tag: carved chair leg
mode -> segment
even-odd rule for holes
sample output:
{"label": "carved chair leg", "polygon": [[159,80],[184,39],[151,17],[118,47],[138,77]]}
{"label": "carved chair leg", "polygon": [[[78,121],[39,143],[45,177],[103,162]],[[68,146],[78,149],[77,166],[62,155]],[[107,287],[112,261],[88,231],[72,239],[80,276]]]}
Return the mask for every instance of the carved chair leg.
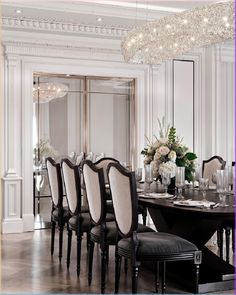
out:
{"label": "carved chair leg", "polygon": [[166,264],[165,262],[161,262],[160,264],[160,268],[161,284],[161,293],[163,294],[165,293],[166,285]]}
{"label": "carved chair leg", "polygon": [[159,280],[159,262],[156,262],[156,266],[155,281],[155,292],[158,293],[159,285],[160,281]]}
{"label": "carved chair leg", "polygon": [[[121,257],[118,255],[117,250],[116,248],[115,255],[115,293],[116,295],[119,291],[120,276],[121,262]],[[127,260],[126,258],[125,261]]]}
{"label": "carved chair leg", "polygon": [[59,260],[61,264],[62,255],[63,241],[63,232],[64,226],[63,224],[59,224]]}
{"label": "carved chair leg", "polygon": [[226,249],[226,262],[230,263],[229,262],[229,256],[230,240],[230,233],[231,229],[230,227],[226,227],[225,229],[225,233]]}
{"label": "carved chair leg", "polygon": [[126,275],[128,271],[128,260],[126,257],[124,260],[124,271]]}
{"label": "carved chair leg", "polygon": [[70,264],[71,248],[72,234],[72,230],[70,229],[68,223],[67,226],[68,239],[67,254],[67,268],[69,268]]}
{"label": "carved chair leg", "polygon": [[107,255],[106,258],[107,268],[109,264],[109,246],[107,246],[106,251]]}
{"label": "carved chair leg", "polygon": [[132,293],[135,294],[137,293],[138,276],[139,269],[140,268],[136,265],[132,265]]}
{"label": "carved chair leg", "polygon": [[106,283],[106,276],[107,260],[107,247],[103,247],[106,249],[101,249],[101,293],[103,294],[105,293]]}
{"label": "carved chair leg", "polygon": [[194,293],[197,294],[199,293],[199,268],[200,268],[199,264],[196,264],[195,267],[195,289]]}
{"label": "carved chair leg", "polygon": [[88,251],[89,255],[88,272],[88,282],[89,286],[91,285],[92,277],[93,260],[94,245],[94,241],[93,243],[90,239],[89,244],[89,251],[88,249],[89,253]]}
{"label": "carved chair leg", "polygon": [[52,220],[51,223],[51,255],[53,255],[54,251],[54,247],[55,233],[55,229],[56,225],[55,221]]}
{"label": "carved chair leg", "polygon": [[90,229],[87,233],[87,251],[89,251],[90,235]]}
{"label": "carved chair leg", "polygon": [[77,234],[77,275],[79,278],[80,272],[80,268],[81,252],[81,247],[82,235],[78,233]]}

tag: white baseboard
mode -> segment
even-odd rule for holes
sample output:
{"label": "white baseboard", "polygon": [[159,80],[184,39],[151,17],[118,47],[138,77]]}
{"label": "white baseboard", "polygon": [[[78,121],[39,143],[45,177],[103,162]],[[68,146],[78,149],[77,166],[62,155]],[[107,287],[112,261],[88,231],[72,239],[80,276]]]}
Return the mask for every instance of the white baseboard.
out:
{"label": "white baseboard", "polygon": [[34,215],[32,214],[24,214],[23,217],[23,231],[25,232],[29,231],[33,231],[34,229]]}
{"label": "white baseboard", "polygon": [[6,220],[6,219],[2,221],[2,232],[3,234],[8,233],[22,233],[23,231],[23,223],[22,219],[18,218],[20,219],[16,219]]}

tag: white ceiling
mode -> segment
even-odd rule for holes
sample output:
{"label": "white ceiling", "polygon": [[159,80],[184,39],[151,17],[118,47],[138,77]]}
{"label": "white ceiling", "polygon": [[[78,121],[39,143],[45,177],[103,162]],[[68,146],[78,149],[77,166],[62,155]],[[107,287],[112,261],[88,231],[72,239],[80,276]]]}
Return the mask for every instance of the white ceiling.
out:
{"label": "white ceiling", "polygon": [[[23,18],[49,21],[97,26],[112,27],[130,29],[135,26],[143,23],[148,20],[157,19],[169,14],[177,13],[186,9],[191,9],[195,7],[216,2],[218,1],[160,1],[155,0],[143,1],[126,1],[122,0],[118,1],[99,0],[81,1],[63,1],[43,0],[39,1],[29,0],[28,1],[24,0],[15,1],[7,0],[2,0],[2,17]],[[21,14],[16,13],[17,8],[21,10]],[[103,18],[101,22],[96,21],[99,17]]]}

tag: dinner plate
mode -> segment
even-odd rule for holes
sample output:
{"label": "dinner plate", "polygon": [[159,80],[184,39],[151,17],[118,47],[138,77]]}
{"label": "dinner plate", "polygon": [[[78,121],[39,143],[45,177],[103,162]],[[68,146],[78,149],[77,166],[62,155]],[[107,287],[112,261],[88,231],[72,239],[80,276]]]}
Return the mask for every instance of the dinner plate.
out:
{"label": "dinner plate", "polygon": [[167,199],[173,197],[173,195],[169,194],[165,195],[167,194],[161,193],[151,193],[147,194],[144,194],[138,196],[142,198],[153,199]]}
{"label": "dinner plate", "polygon": [[214,205],[215,205],[215,202],[209,202],[190,200],[185,200],[181,201],[174,201],[173,204],[178,206],[193,207],[202,207],[209,208]]}

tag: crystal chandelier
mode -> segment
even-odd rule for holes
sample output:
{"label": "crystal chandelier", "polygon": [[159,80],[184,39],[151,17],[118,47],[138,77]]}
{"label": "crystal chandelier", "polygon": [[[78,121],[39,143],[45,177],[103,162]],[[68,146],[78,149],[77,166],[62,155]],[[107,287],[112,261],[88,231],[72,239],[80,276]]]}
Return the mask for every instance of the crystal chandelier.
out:
{"label": "crystal chandelier", "polygon": [[41,103],[45,103],[51,101],[52,99],[64,97],[68,92],[68,86],[64,84],[60,83],[48,82],[40,82],[39,84],[37,83],[34,84],[33,91],[33,101],[37,103],[37,102]]}
{"label": "crystal chandelier", "polygon": [[165,60],[172,59],[183,54],[193,48],[207,46],[211,44],[222,42],[229,40],[234,39],[234,1],[213,4],[171,15],[152,22],[148,22],[144,25],[128,33],[125,39],[122,43],[122,53],[126,62],[137,63],[157,64]]}

